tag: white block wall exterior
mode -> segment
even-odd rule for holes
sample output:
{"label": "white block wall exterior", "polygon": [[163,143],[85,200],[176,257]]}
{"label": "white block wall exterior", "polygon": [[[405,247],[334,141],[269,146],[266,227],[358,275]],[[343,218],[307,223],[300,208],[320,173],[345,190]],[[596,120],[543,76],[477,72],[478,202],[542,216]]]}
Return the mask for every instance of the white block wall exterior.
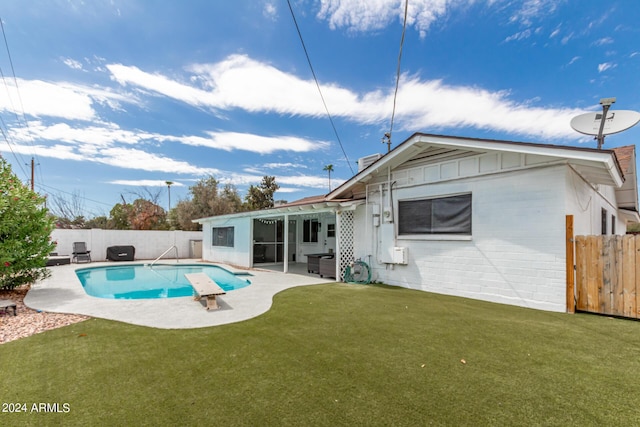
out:
{"label": "white block wall exterior", "polygon": [[[251,240],[253,219],[249,217],[242,217],[229,219],[219,222],[215,221],[203,224],[203,259],[211,261],[226,263],[231,264],[236,266],[251,267],[252,263],[251,257],[252,255]],[[234,247],[212,246],[212,227],[234,227]]]}
{"label": "white block wall exterior", "polygon": [[[106,249],[111,246],[135,246],[135,260],[152,260],[156,258],[173,245],[177,246],[179,258],[189,258],[191,240],[203,240],[203,233],[199,231],[165,231],[143,230],[121,230],[81,229],[77,230],[65,229],[55,229],[52,233],[52,240],[58,242],[56,252],[61,255],[72,255],[74,242],[85,242],[91,253],[92,261],[106,261]],[[171,251],[162,258],[175,258],[175,252]]]}
{"label": "white block wall exterior", "polygon": [[[470,240],[411,240],[398,236],[393,246],[408,247],[409,265],[389,265],[380,262],[380,227],[371,226],[372,217],[365,214],[365,206],[360,207],[356,215],[359,225],[357,232],[356,254],[366,260],[369,254],[376,280],[397,286],[552,311],[565,312],[566,267],[565,262],[565,215],[572,213],[577,220],[579,230],[585,230],[592,216],[598,218],[597,227],[599,231],[600,205],[607,202],[593,193],[591,206],[585,211],[579,210],[568,195],[573,193],[573,185],[569,180],[573,172],[565,165],[552,166],[455,180],[427,185],[394,188],[394,209],[397,214],[397,200],[435,197],[468,192],[472,193],[472,235]],[[575,183],[584,193],[589,193],[585,182]],[[377,196],[370,190],[369,200],[375,202]],[[371,232],[371,237],[367,237],[366,226]]]}

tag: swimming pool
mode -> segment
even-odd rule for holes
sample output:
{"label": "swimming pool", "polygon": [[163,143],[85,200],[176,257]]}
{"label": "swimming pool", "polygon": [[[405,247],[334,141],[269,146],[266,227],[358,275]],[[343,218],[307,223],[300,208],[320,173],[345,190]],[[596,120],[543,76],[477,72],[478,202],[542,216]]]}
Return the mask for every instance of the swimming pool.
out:
{"label": "swimming pool", "polygon": [[87,294],[95,297],[113,299],[143,299],[166,298],[193,296],[194,292],[192,287],[183,275],[189,273],[205,273],[211,278],[226,292],[248,286],[251,282],[241,276],[251,276],[247,274],[234,274],[221,267],[210,265],[188,264],[156,264],[151,267],[144,264],[127,264],[129,265],[109,266],[85,268],[76,270],[76,274]]}

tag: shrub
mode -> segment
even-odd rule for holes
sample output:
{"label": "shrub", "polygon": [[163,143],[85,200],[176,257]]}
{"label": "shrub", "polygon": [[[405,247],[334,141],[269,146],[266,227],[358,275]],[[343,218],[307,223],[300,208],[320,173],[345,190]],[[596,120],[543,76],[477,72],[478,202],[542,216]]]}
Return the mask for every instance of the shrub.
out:
{"label": "shrub", "polygon": [[32,191],[15,176],[6,160],[0,157],[0,288],[11,289],[24,284],[33,283],[49,276],[49,272],[46,268],[46,262],[49,254],[55,247],[55,242],[51,241],[51,232],[53,228],[53,218],[49,216],[45,204],[45,199]]}

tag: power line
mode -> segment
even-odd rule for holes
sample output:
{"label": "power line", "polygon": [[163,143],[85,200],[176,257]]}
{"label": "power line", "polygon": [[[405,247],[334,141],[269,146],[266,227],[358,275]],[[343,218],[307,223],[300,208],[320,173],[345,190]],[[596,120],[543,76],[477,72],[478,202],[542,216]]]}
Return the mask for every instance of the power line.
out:
{"label": "power line", "polygon": [[[39,161],[32,138],[30,137],[31,133],[24,109],[24,105],[22,99],[17,79],[7,38],[2,19],[0,17],[0,27],[2,31],[5,47],[7,54],[18,98],[23,121],[26,129],[27,129],[28,141],[32,148],[32,154],[35,159]],[[17,123],[21,123],[12,101],[11,97],[9,97],[17,122]],[[2,77],[8,92],[7,84],[1,69],[0,68],[0,73],[2,73]]]}
{"label": "power line", "polygon": [[2,135],[14,157],[15,158],[18,165],[22,171],[25,176],[29,176],[23,167],[24,160],[22,159],[18,159],[19,152],[17,155],[15,151],[14,151],[8,136],[8,128],[5,123],[1,116],[0,117],[0,122],[1,122],[3,126],[7,128],[7,132],[6,134],[2,126],[0,126],[0,132]]}
{"label": "power line", "polygon": [[290,0],[287,0],[288,5],[300,40],[307,60],[315,82],[330,122],[337,140],[339,144],[352,174],[354,173],[351,163],[346,153],[338,133],[332,117],[330,113],[321,90],[320,86],[313,67],[305,44],[293,10]]}
{"label": "power line", "polygon": [[390,151],[392,135],[396,109],[397,96],[399,84],[401,68],[401,61],[405,36],[407,19],[408,9],[408,0],[405,0],[405,5],[403,25],[397,64],[396,79],[395,89],[394,93],[392,113],[390,125],[390,129],[388,135],[384,135],[387,139],[388,145],[388,151]]}

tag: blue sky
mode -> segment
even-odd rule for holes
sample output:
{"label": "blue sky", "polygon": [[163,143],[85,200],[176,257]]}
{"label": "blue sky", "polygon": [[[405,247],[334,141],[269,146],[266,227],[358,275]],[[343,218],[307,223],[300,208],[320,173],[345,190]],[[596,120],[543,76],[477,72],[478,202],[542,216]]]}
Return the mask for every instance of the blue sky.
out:
{"label": "blue sky", "polygon": [[[264,175],[274,175],[281,188],[275,198],[289,201],[329,191],[325,165],[333,164],[332,187],[351,177],[359,157],[387,151],[381,140],[390,127],[404,9],[403,0],[290,0],[337,136],[332,126],[315,83],[286,0],[182,1],[116,0],[19,0],[5,2],[0,9],[6,43],[0,45],[3,86],[0,90],[0,151],[23,181],[30,180],[30,158],[35,158],[35,185],[37,192],[64,197],[81,196],[86,216],[106,215],[122,197],[131,202],[138,193],[160,191],[160,205],[168,207],[166,181],[172,181],[171,203],[188,196],[188,187],[207,175],[235,185],[243,197],[249,184],[258,184]],[[640,9],[635,1],[489,0],[410,0],[392,138],[393,147],[417,132],[595,147],[595,141],[570,129],[569,120],[577,114],[600,110],[599,98],[617,97],[612,109],[640,111]],[[605,149],[634,143],[640,136],[640,126],[606,138]]]}

